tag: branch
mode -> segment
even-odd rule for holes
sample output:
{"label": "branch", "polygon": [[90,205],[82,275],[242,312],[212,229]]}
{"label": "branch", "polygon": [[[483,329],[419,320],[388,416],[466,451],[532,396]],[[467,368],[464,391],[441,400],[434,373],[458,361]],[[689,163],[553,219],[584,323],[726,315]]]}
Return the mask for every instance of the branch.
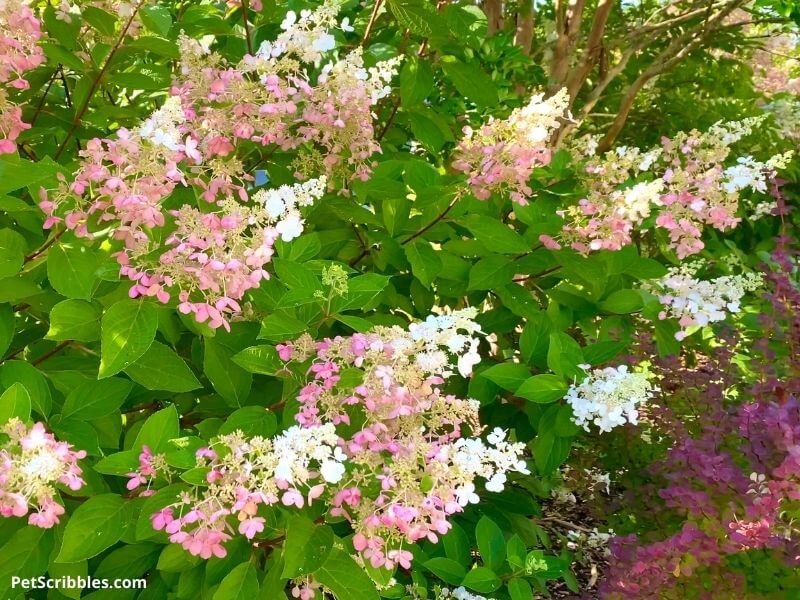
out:
{"label": "branch", "polygon": [[636,97],[648,81],[667,70],[679,62],[703,44],[713,32],[717,30],[728,15],[748,0],[735,0],[712,17],[710,13],[706,20],[673,39],[671,43],[652,60],[650,64],[634,81],[626,90],[621,101],[615,118],[606,134],[600,142],[597,151],[601,153],[608,151],[620,133],[629,115]]}
{"label": "branch", "polygon": [[254,54],[253,42],[249,24],[248,21],[248,13],[249,7],[248,0],[241,0],[242,19],[245,32],[247,46],[249,55],[253,56]]}
{"label": "branch", "polygon": [[72,124],[65,138],[55,154],[54,159],[58,160],[66,148],[68,143],[77,130],[83,117],[88,109],[91,99],[96,92],[103,76],[108,69],[113,58],[120,47],[142,4],[143,0],[137,0],[134,6],[131,14],[105,61],[101,69],[92,82],[85,100],[73,119]]}
{"label": "branch", "polygon": [[65,228],[58,231],[38,249],[31,254],[24,257],[24,263],[28,263],[38,257],[42,254],[54,243],[63,236],[66,231]]}
{"label": "branch", "polygon": [[557,37],[553,53],[550,72],[551,90],[557,90],[565,80],[570,62],[574,49],[575,41],[580,30],[582,16],[585,5],[585,0],[569,0],[569,5],[565,7],[564,0],[557,0],[555,4]]}
{"label": "branch", "polygon": [[579,64],[569,75],[566,80],[566,85],[570,98],[574,99],[594,67],[600,55],[605,30],[608,19],[614,4],[612,0],[600,0],[595,14],[583,57]]}
{"label": "branch", "polygon": [[368,24],[361,41],[362,48],[366,43],[370,36],[376,20],[380,8],[383,0],[375,0],[375,2]]}
{"label": "branch", "polygon": [[524,55],[530,56],[533,44],[534,35],[535,13],[535,9],[533,0],[520,0],[520,9],[517,15],[514,43],[521,48]]}

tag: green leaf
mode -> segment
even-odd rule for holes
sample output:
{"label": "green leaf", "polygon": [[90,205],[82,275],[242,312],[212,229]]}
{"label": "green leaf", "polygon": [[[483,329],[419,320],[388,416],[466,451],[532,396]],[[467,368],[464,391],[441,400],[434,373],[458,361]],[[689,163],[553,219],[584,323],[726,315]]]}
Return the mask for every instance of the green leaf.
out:
{"label": "green leaf", "polygon": [[462,585],[468,588],[481,593],[490,593],[496,591],[501,585],[501,580],[492,570],[486,567],[476,567],[468,572],[462,581]]}
{"label": "green leaf", "polygon": [[565,333],[561,332],[554,332],[550,334],[550,340],[547,357],[547,365],[552,371],[561,376],[571,378],[582,377],[585,372],[577,365],[584,364],[584,359],[580,346],[572,337]]}
{"label": "green leaf", "polygon": [[61,64],[72,69],[78,73],[84,73],[87,69],[88,65],[75,56],[72,52],[59,45],[48,43],[42,43],[41,46],[45,55],[51,62]]}
{"label": "green leaf", "polygon": [[429,570],[440,579],[445,582],[452,585],[460,585],[466,573],[466,569],[459,563],[449,558],[439,557],[427,560],[424,564],[425,568]]}
{"label": "green leaf", "polygon": [[146,352],[154,340],[158,323],[157,310],[150,302],[142,301],[122,300],[111,306],[103,315],[101,322],[101,358],[98,377],[103,378],[116,374],[134,362]]}
{"label": "green leaf", "polygon": [[363,318],[351,315],[340,315],[335,317],[337,321],[338,321],[357,332],[366,332],[372,329],[376,325],[373,323]]}
{"label": "green leaf", "polygon": [[332,592],[333,596],[338,600],[378,600],[379,597],[371,580],[352,558],[342,550],[333,548],[325,563],[314,573],[316,579]]}
{"label": "green leaf", "polygon": [[162,6],[147,6],[140,9],[140,17],[142,22],[146,28],[155,33],[165,36],[167,35],[172,25],[172,17],[168,9]]}
{"label": "green leaf", "polygon": [[84,7],[81,11],[81,15],[85,21],[104,36],[112,36],[115,32],[115,28],[117,20],[115,16],[92,5]]}
{"label": "green leaf", "polygon": [[31,403],[30,396],[24,386],[20,383],[13,383],[0,397],[0,424],[4,424],[14,416],[24,422],[30,418],[31,408]]}
{"label": "green leaf", "polygon": [[484,515],[479,521],[476,527],[476,538],[479,551],[485,565],[491,569],[496,570],[502,567],[505,557],[505,541],[502,530],[496,523]]}
{"label": "green leaf", "polygon": [[163,409],[154,413],[148,417],[139,431],[136,437],[132,448],[139,451],[143,445],[147,445],[154,454],[166,451],[170,440],[179,436],[180,430],[178,414],[175,406],[171,405]]}
{"label": "green leaf", "polygon": [[663,277],[667,274],[667,268],[662,264],[654,259],[641,257],[625,268],[624,272],[640,280],[657,279]]}
{"label": "green leaf", "polygon": [[15,334],[15,320],[14,312],[10,304],[2,304],[0,307],[0,358],[4,355],[9,348]]}
{"label": "green leaf", "polygon": [[623,289],[612,293],[606,299],[601,302],[600,307],[604,311],[616,314],[626,314],[634,312],[640,309],[643,303],[641,295],[638,291],[631,289]]}
{"label": "green leaf", "polygon": [[550,374],[541,374],[530,377],[523,382],[516,391],[515,395],[530,401],[544,404],[554,402],[564,397],[567,392],[567,385],[561,377]]}
{"label": "green leaf", "polygon": [[161,546],[147,542],[145,543],[125,545],[113,551],[103,558],[93,574],[95,577],[103,579],[130,578],[141,577],[156,564]]}
{"label": "green leaf", "polygon": [[388,0],[387,5],[401,26],[410,30],[423,37],[430,37],[435,34],[441,34],[445,29],[444,24],[440,16],[425,3],[419,0]]}
{"label": "green leaf", "polygon": [[513,262],[508,258],[500,255],[494,255],[482,259],[473,265],[470,271],[468,288],[470,291],[475,290],[489,290],[504,285],[510,281],[514,275],[515,271]]}
{"label": "green leaf", "polygon": [[[48,157],[36,162],[21,159],[18,155],[13,154],[0,155],[0,195],[23,187],[36,188],[47,180],[54,179],[57,173],[64,172],[64,168]],[[85,65],[79,60],[74,61],[81,65],[78,70],[85,70]],[[0,234],[0,240],[2,240],[2,234]],[[71,53],[66,53],[71,57]]]}
{"label": "green leaf", "polygon": [[480,372],[481,376],[486,378],[503,388],[514,393],[522,383],[530,377],[530,372],[529,368],[518,363],[507,362],[495,365],[487,369]]}
{"label": "green leaf", "polygon": [[252,374],[243,369],[231,360],[233,353],[229,348],[218,343],[211,338],[206,338],[203,366],[204,372],[211,382],[217,393],[233,406],[241,406],[248,396],[252,385]]}
{"label": "green leaf", "polygon": [[18,598],[22,592],[21,588],[11,588],[12,577],[29,578],[37,577],[45,573],[54,543],[54,530],[41,528],[33,526],[26,526],[17,530],[0,549],[0,598]]}
{"label": "green leaf", "polygon": [[471,545],[468,537],[464,529],[454,522],[451,529],[446,535],[440,538],[447,557],[457,562],[467,568],[471,563]]}
{"label": "green leaf", "polygon": [[201,387],[200,382],[183,359],[169,347],[157,341],[153,341],[149,349],[138,359],[132,364],[125,368],[125,372],[137,383],[150,390],[161,390],[178,393],[187,392]]}
{"label": "green leaf", "polygon": [[284,563],[282,578],[288,578],[306,576],[316,571],[324,564],[331,553],[335,537],[332,529],[325,525],[319,525],[307,518],[299,516],[289,518],[283,555]]}
{"label": "green leaf", "polygon": [[11,277],[17,274],[23,266],[26,246],[24,238],[18,233],[10,229],[0,229],[0,279]]}
{"label": "green leaf", "polygon": [[192,555],[179,544],[169,544],[164,547],[158,560],[157,567],[158,570],[170,573],[177,573],[185,571],[197,565],[201,560],[199,556]]}
{"label": "green leaf", "polygon": [[[56,563],[51,561],[47,568],[47,574],[49,578],[55,580],[65,576],[78,577],[86,578],[88,574],[88,566],[87,561],[80,561],[76,563]],[[59,593],[69,598],[79,599],[83,592],[83,588],[59,588]]]}
{"label": "green leaf", "polygon": [[399,77],[401,102],[404,107],[411,107],[417,104],[421,104],[433,90],[434,86],[434,78],[433,71],[427,61],[413,57],[405,61]]}
{"label": "green leaf", "polygon": [[65,530],[61,548],[55,561],[69,563],[76,562],[93,557],[114,544],[120,539],[131,516],[131,505],[126,503],[121,497],[115,494],[102,494],[90,498],[78,506],[67,523]]}
{"label": "green leaf", "polygon": [[568,456],[571,448],[569,439],[558,436],[552,431],[543,431],[538,434],[533,443],[532,450],[537,468],[542,475],[547,475],[554,472]]}
{"label": "green leaf", "polygon": [[59,341],[72,340],[86,342],[94,341],[100,338],[101,326],[100,327],[101,314],[100,309],[92,303],[83,300],[69,299],[56,304],[50,311],[50,327],[46,335],[48,339]]}
{"label": "green leaf", "polygon": [[307,324],[292,316],[282,313],[274,313],[267,316],[262,322],[261,328],[258,337],[264,339],[277,342],[282,342],[293,338],[307,330]]}
{"label": "green leaf", "polygon": [[446,55],[441,58],[441,63],[445,73],[460,93],[481,107],[490,107],[496,105],[499,101],[495,83],[478,65],[463,63],[453,56]]}
{"label": "green leaf", "polygon": [[281,282],[294,290],[302,290],[312,292],[323,289],[321,283],[318,277],[307,267],[299,263],[285,259],[277,258],[272,261],[274,269]]}
{"label": "green leaf", "polygon": [[543,368],[546,366],[547,354],[547,350],[549,346],[549,336],[552,325],[546,314],[542,313],[530,318],[524,328],[519,341],[519,347],[521,356],[526,362],[539,368]]}
{"label": "green leaf", "polygon": [[506,552],[508,559],[509,565],[515,570],[522,568],[527,554],[527,548],[525,543],[519,535],[515,534],[508,540],[506,547]]}
{"label": "green leaf", "polygon": [[49,415],[52,404],[52,397],[47,381],[42,373],[30,363],[19,360],[10,360],[0,365],[0,385],[6,388],[10,388],[15,383],[19,382],[24,386],[30,397],[32,409],[44,417]]}
{"label": "green leaf", "polygon": [[48,278],[53,288],[62,295],[71,298],[87,300],[91,298],[99,265],[99,261],[96,255],[86,247],[81,245],[74,246],[55,244],[48,249],[47,266]]}
{"label": "green leaf", "polygon": [[525,580],[518,577],[510,579],[507,585],[509,594],[511,596],[511,600],[531,600],[534,596],[530,584]]}
{"label": "green leaf", "polygon": [[252,600],[259,592],[259,584],[256,569],[250,561],[238,565],[229,572],[221,582],[213,596],[213,600]]}
{"label": "green leaf", "polygon": [[482,215],[473,214],[462,217],[458,220],[458,224],[462,225],[468,229],[475,237],[479,241],[494,252],[505,254],[519,254],[529,252],[531,248],[530,244],[519,234],[498,220]]}
{"label": "green leaf", "polygon": [[586,362],[593,366],[604,363],[612,359],[625,349],[627,345],[625,342],[609,341],[601,341],[587,346],[583,348],[583,355]]}
{"label": "green leaf", "polygon": [[432,153],[439,152],[447,141],[435,122],[426,115],[418,112],[409,112],[408,117],[409,121],[414,138]]}
{"label": "green leaf", "polygon": [[405,254],[411,266],[413,275],[428,289],[431,284],[442,269],[442,262],[437,253],[427,241],[418,240],[405,246]]}
{"label": "green leaf", "polygon": [[68,442],[77,448],[85,450],[89,455],[100,456],[102,453],[99,446],[99,439],[97,430],[93,427],[88,422],[74,419],[62,419],[56,415],[50,422],[53,432],[58,439]]}
{"label": "green leaf", "polygon": [[148,51],[160,56],[172,59],[176,59],[180,58],[180,52],[176,43],[167,39],[150,35],[151,36],[144,36],[131,40],[126,40],[125,49],[136,49]]}
{"label": "green leaf", "polygon": [[389,277],[375,273],[367,273],[348,280],[348,292],[345,297],[341,297],[333,299],[331,310],[335,312],[339,312],[356,308],[360,310],[368,310],[372,308],[380,295],[389,283]]}
{"label": "green leaf", "polygon": [[258,436],[265,437],[271,437],[276,432],[277,426],[277,419],[274,413],[260,406],[247,406],[233,412],[219,429],[217,434],[222,435],[239,430],[249,437]]}
{"label": "green leaf", "polygon": [[133,450],[127,450],[112,454],[103,458],[94,465],[93,470],[99,473],[111,475],[124,475],[136,469],[138,464],[139,451]]}
{"label": "green leaf", "polygon": [[280,358],[275,347],[267,345],[258,345],[249,347],[232,356],[231,360],[242,368],[251,373],[267,375],[273,375],[284,367],[284,363]]}
{"label": "green leaf", "polygon": [[99,418],[114,412],[123,404],[133,387],[130,381],[119,378],[108,378],[102,380],[90,381],[80,385],[69,393],[66,398],[62,410],[62,418],[76,418],[88,420]]}

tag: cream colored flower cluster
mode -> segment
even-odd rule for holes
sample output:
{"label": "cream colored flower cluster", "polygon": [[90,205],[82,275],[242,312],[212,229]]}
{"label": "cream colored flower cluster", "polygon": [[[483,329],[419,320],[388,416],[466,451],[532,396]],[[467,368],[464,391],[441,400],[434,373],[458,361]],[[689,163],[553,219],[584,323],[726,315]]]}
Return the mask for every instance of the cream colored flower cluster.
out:
{"label": "cream colored flower cluster", "polygon": [[615,367],[591,370],[581,383],[571,385],[565,398],[568,404],[572,407],[574,422],[588,431],[590,424],[594,423],[601,432],[607,432],[618,426],[628,423],[638,424],[638,406],[645,403],[652,397],[655,390],[647,372],[643,370],[631,370],[625,364]]}
{"label": "cream colored flower cluster", "polygon": [[682,329],[675,334],[676,339],[683,340],[687,335],[687,328],[694,326],[705,326],[711,323],[725,320],[729,313],[739,313],[740,303],[745,294],[756,290],[763,285],[763,275],[759,273],[748,273],[737,275],[727,275],[708,280],[697,279],[696,274],[703,265],[698,260],[670,269],[667,275],[656,282],[646,285],[645,289],[658,296],[659,302],[666,308],[658,314],[660,319],[675,318]]}

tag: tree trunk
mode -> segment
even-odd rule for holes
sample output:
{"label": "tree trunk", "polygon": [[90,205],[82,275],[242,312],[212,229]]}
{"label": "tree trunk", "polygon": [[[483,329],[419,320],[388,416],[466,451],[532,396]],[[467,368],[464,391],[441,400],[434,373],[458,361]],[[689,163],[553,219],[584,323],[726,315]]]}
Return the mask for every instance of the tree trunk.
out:
{"label": "tree trunk", "polygon": [[492,35],[499,30],[502,29],[503,24],[502,13],[502,0],[484,0],[483,5],[483,10],[487,17],[488,29],[488,35]]}
{"label": "tree trunk", "polygon": [[519,9],[517,14],[515,36],[514,41],[522,50],[523,54],[530,56],[532,49],[535,15],[533,0],[520,0]]}

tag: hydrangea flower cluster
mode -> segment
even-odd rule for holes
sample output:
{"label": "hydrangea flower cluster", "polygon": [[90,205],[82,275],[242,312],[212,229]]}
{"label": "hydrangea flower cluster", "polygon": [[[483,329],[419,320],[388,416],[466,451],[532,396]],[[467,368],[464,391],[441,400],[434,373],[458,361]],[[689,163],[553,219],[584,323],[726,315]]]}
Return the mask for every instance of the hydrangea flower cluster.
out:
{"label": "hydrangea flower cluster", "polygon": [[[502,492],[509,472],[529,473],[522,455],[525,445],[507,440],[505,431],[496,428],[485,440],[470,436],[479,434],[478,403],[443,393],[440,387],[452,373],[451,362],[475,353],[475,310],[468,309],[447,315],[436,315],[405,330],[399,327],[377,327],[366,333],[314,342],[308,335],[277,347],[287,367],[310,378],[297,394],[301,407],[295,417],[299,424],[272,441],[259,438],[246,439],[238,433],[220,437],[209,448],[198,451],[198,461],[209,469],[206,485],[183,495],[180,501],[153,516],[153,523],[194,554],[223,556],[223,544],[233,532],[227,516],[239,518],[239,532],[251,539],[263,529],[263,517],[258,516],[258,506],[279,503],[300,508],[322,497],[333,516],[346,518],[354,530],[353,548],[375,568],[409,567],[413,555],[403,547],[424,538],[434,542],[450,529],[449,517],[479,500],[476,483],[480,477],[489,491]],[[475,360],[470,358],[459,365],[468,375]]]}
{"label": "hydrangea flower cluster", "polygon": [[0,429],[9,439],[0,445],[0,514],[5,517],[23,517],[33,508],[28,518],[29,524],[43,528],[49,528],[60,522],[59,516],[65,513],[63,506],[57,502],[56,484],[62,484],[73,490],[79,490],[85,483],[81,477],[82,471],[77,462],[87,455],[84,450],[74,451],[68,443],[57,441],[54,436],[46,431],[43,423],[37,423],[29,428],[17,418],[12,418]]}
{"label": "hydrangea flower cluster", "polygon": [[439,590],[435,600],[488,600],[486,597],[479,594],[472,593],[463,586],[461,586],[451,589],[444,587]]}
{"label": "hydrangea flower cluster", "polygon": [[548,165],[551,159],[550,138],[561,125],[561,120],[568,118],[569,94],[565,88],[546,99],[543,94],[534,95],[527,106],[515,109],[507,119],[499,120],[492,118],[475,131],[468,126],[463,129],[464,136],[459,143],[454,156],[453,168],[468,175],[468,183],[475,197],[484,200],[495,194],[509,194],[512,200],[522,205],[527,203],[533,192],[528,183],[534,168]]}
{"label": "hydrangea flower cluster", "polygon": [[711,323],[725,320],[728,313],[738,313],[740,309],[740,302],[747,292],[755,291],[763,285],[763,275],[756,273],[722,276],[709,280],[702,280],[695,277],[702,264],[698,261],[693,261],[677,267],[670,268],[667,275],[661,279],[647,285],[645,289],[656,295],[659,301],[665,308],[659,314],[659,319],[675,318],[682,329],[675,334],[676,339],[683,340],[687,335],[687,328],[694,326],[705,326]]}
{"label": "hydrangea flower cluster", "polygon": [[37,44],[42,35],[40,23],[26,2],[19,0],[5,0],[0,6],[0,82],[8,84],[18,89],[28,89],[29,84],[23,77],[23,73],[37,67],[44,62],[44,54],[42,50]]}
{"label": "hydrangea flower cluster", "polygon": [[21,0],[4,0],[0,5],[0,154],[12,153],[16,152],[16,141],[21,133],[31,126],[23,122],[21,108],[10,100],[5,85],[18,89],[28,89],[29,83],[22,77],[25,72],[35,68],[44,62],[44,53],[37,43],[41,36],[41,24],[27,4]]}
{"label": "hydrangea flower cluster", "polygon": [[[180,39],[182,76],[162,106],[136,128],[120,128],[114,138],[90,140],[81,154],[82,163],[71,182],[64,180],[55,192],[42,192],[40,206],[47,215],[46,229],[60,222],[83,238],[109,229],[123,247],[116,253],[121,275],[133,280],[130,296],[152,296],[167,304],[176,294],[180,311],[214,327],[224,327],[240,313],[243,296],[268,276],[265,266],[270,262],[276,240],[291,241],[304,231],[301,210],[320,198],[328,187],[346,186],[353,177],[366,178],[371,168],[370,157],[381,149],[374,138],[371,107],[388,92],[387,84],[396,71],[397,59],[365,70],[359,49],[337,61],[323,66],[315,81],[308,75],[308,61],[321,62],[331,44],[319,43],[309,51],[309,38],[328,40],[327,28],[335,26],[339,3],[331,0],[313,12],[290,13],[276,42],[232,66],[200,44],[184,36]],[[240,157],[258,152],[260,147],[298,152],[297,175],[305,182],[252,192],[250,169]],[[201,209],[186,204],[167,211],[165,203],[187,185],[210,205]]]}
{"label": "hydrangea flower cluster", "polygon": [[[562,239],[574,249],[584,254],[602,249],[617,250],[631,243],[633,230],[644,226],[651,213],[656,213],[653,225],[667,232],[670,246],[680,259],[699,252],[705,247],[701,239],[703,228],[709,226],[722,231],[734,227],[741,221],[737,214],[740,192],[746,188],[759,193],[767,192],[767,180],[775,176],[776,170],[785,167],[789,155],[777,155],[762,163],[748,156],[738,157],[732,165],[724,166],[731,153],[731,145],[751,133],[763,118],[751,118],[737,122],[716,124],[704,133],[694,130],[688,133],[679,133],[673,138],[663,138],[660,146],[644,151],[637,148],[620,147],[587,162],[584,180],[588,194],[577,204],[560,213],[566,222],[562,230]],[[554,247],[558,246],[551,238],[544,238],[542,242]]]}
{"label": "hydrangea flower cluster", "polygon": [[654,395],[655,387],[651,382],[648,372],[644,370],[631,370],[625,365],[592,370],[580,384],[571,384],[565,399],[572,408],[574,422],[589,432],[589,424],[594,423],[601,432],[609,432],[615,427],[629,423],[638,424],[638,406],[647,402]]}
{"label": "hydrangea flower cluster", "polygon": [[155,490],[151,488],[159,474],[164,474],[168,479],[170,475],[170,468],[167,462],[165,454],[154,454],[147,445],[144,444],[138,458],[139,462],[139,467],[134,471],[127,474],[129,480],[126,487],[131,491],[137,490],[140,486],[144,485],[148,486],[142,491],[137,495],[144,497],[154,494]]}
{"label": "hydrangea flower cluster", "polygon": [[[281,504],[300,508],[320,497],[328,484],[335,484],[341,480],[345,471],[345,455],[337,444],[339,439],[332,423],[315,428],[291,427],[272,440],[257,436],[247,439],[238,432],[218,437],[211,446],[197,450],[198,466],[207,469],[206,484],[183,494],[178,502],[166,507],[152,516],[153,528],[167,531],[172,542],[179,543],[192,554],[205,558],[226,556],[226,551],[222,544],[237,531],[249,539],[264,529],[265,519],[257,515],[259,505]],[[229,523],[228,516],[235,516],[238,521],[236,529]]]}

